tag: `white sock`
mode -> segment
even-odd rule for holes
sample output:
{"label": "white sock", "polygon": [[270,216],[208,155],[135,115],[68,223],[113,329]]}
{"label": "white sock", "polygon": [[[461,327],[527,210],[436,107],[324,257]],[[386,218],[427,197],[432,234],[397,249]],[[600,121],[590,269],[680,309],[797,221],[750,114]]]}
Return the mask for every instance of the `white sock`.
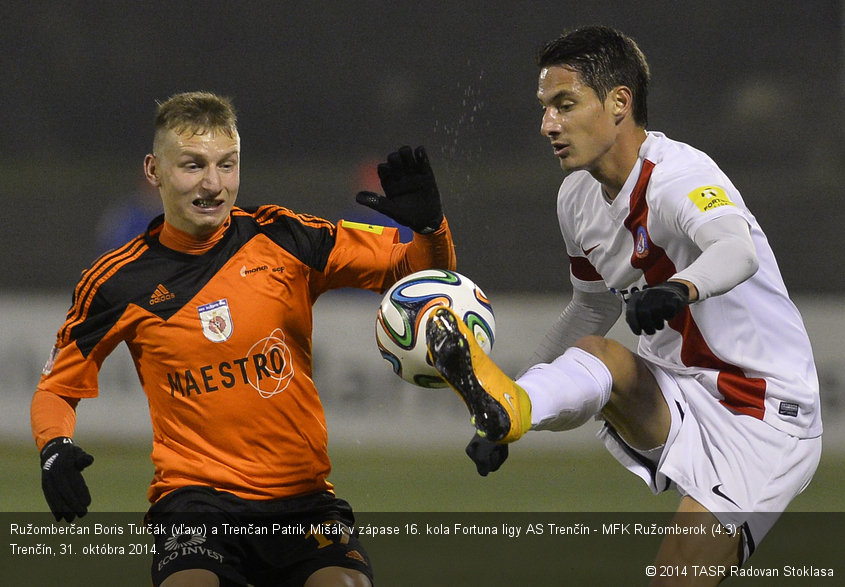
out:
{"label": "white sock", "polygon": [[583,424],[598,413],[609,400],[612,386],[612,377],[607,367],[595,356],[579,348],[571,347],[562,355],[550,363],[544,363],[533,366],[516,381],[529,395],[532,407],[532,429],[559,431],[573,429]]}

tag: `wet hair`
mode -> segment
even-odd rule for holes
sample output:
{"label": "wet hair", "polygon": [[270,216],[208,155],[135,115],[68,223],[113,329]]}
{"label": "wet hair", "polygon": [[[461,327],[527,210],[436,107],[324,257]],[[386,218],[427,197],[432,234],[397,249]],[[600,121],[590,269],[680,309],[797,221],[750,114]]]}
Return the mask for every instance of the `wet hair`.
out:
{"label": "wet hair", "polygon": [[555,39],[545,43],[537,53],[537,63],[539,67],[564,66],[573,70],[579,74],[583,83],[594,90],[599,99],[603,101],[612,89],[619,86],[626,86],[631,90],[633,97],[633,119],[640,126],[647,127],[647,96],[650,73],[646,58],[633,39],[609,27],[599,26],[586,26],[567,32]]}

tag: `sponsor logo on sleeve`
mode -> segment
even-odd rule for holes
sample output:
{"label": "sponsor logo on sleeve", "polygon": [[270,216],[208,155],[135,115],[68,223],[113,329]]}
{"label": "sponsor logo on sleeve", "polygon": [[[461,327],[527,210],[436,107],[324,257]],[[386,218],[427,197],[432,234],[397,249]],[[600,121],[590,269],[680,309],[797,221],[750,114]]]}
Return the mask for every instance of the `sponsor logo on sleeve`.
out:
{"label": "sponsor logo on sleeve", "polygon": [[716,186],[702,186],[690,192],[687,196],[703,213],[724,206],[735,206],[723,188]]}
{"label": "sponsor logo on sleeve", "polygon": [[384,230],[383,226],[354,222],[343,220],[341,225],[345,228],[354,229],[377,234],[381,235]]}

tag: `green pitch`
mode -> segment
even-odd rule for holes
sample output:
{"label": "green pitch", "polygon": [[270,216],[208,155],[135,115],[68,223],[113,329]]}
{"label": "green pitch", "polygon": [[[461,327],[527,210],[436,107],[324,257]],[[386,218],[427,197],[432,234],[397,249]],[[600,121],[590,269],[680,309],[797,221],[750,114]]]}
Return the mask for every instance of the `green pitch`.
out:
{"label": "green pitch", "polygon": [[[586,450],[532,450],[512,445],[510,458],[500,470],[482,479],[476,472],[474,465],[463,453],[463,447],[430,449],[351,447],[335,446],[330,449],[334,467],[331,477],[338,495],[351,503],[356,510],[375,512],[641,512],[674,510],[679,497],[672,491],[654,497],[640,479],[623,469],[604,449]],[[153,473],[147,446],[86,442],[83,447],[95,457],[95,462],[85,473],[93,498],[92,511],[111,512],[146,511],[146,490]],[[0,445],[3,456],[0,478],[2,512],[44,511],[46,505],[41,494],[37,452],[27,445]],[[845,467],[845,454],[823,455],[821,464],[808,490],[793,502],[790,511],[811,512],[845,512],[845,492],[841,491],[840,474]]]}
{"label": "green pitch", "polygon": [[[349,501],[358,513],[358,525],[399,528],[400,536],[362,536],[376,572],[376,585],[404,587],[485,585],[489,587],[523,585],[601,585],[646,584],[645,568],[652,562],[661,537],[605,535],[602,524],[644,522],[668,523],[679,497],[671,492],[654,497],[639,479],[626,472],[604,450],[539,450],[515,445],[504,468],[486,478],[478,476],[472,463],[462,453],[463,447],[423,450],[333,446],[331,452],[335,466],[332,478],[339,496]],[[837,577],[845,573],[840,553],[843,536],[843,516],[845,496],[838,481],[845,461],[841,454],[826,455],[810,488],[795,500],[789,512],[823,512],[790,514],[781,520],[751,561],[757,569],[836,568]],[[147,505],[145,494],[152,472],[147,446],[87,442],[83,445],[97,460],[85,473],[94,499],[91,513],[77,523],[85,525],[116,520],[104,512],[131,512],[118,523],[138,523]],[[0,567],[4,569],[4,583],[70,587],[77,585],[149,585],[149,556],[95,556],[56,557],[17,556],[3,544]],[[41,492],[37,455],[31,446],[5,445],[0,473],[3,532],[9,542],[50,544],[70,539],[43,536],[6,536],[10,522],[50,524],[53,518],[40,514],[18,515],[9,512],[43,512],[46,508]],[[735,580],[741,585],[826,585],[837,581],[782,577]],[[591,535],[551,536],[551,525],[583,524],[593,527]],[[465,535],[455,530],[455,522],[498,529],[498,536]],[[88,543],[115,543],[125,537],[87,538],[75,541],[78,552]],[[543,536],[530,534],[528,528],[546,528]],[[518,526],[520,536],[506,536]]]}

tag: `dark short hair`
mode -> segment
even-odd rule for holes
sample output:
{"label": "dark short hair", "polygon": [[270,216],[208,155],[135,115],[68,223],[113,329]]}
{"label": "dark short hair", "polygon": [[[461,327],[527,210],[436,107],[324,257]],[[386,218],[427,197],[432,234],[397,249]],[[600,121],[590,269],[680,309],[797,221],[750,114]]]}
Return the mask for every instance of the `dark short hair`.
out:
{"label": "dark short hair", "polygon": [[542,68],[553,66],[565,66],[577,72],[586,86],[593,89],[602,101],[614,87],[625,86],[631,90],[633,97],[633,120],[644,128],[647,124],[647,97],[650,74],[646,58],[633,39],[609,27],[599,26],[587,26],[570,31],[553,40],[547,42],[537,53],[537,65]]}

